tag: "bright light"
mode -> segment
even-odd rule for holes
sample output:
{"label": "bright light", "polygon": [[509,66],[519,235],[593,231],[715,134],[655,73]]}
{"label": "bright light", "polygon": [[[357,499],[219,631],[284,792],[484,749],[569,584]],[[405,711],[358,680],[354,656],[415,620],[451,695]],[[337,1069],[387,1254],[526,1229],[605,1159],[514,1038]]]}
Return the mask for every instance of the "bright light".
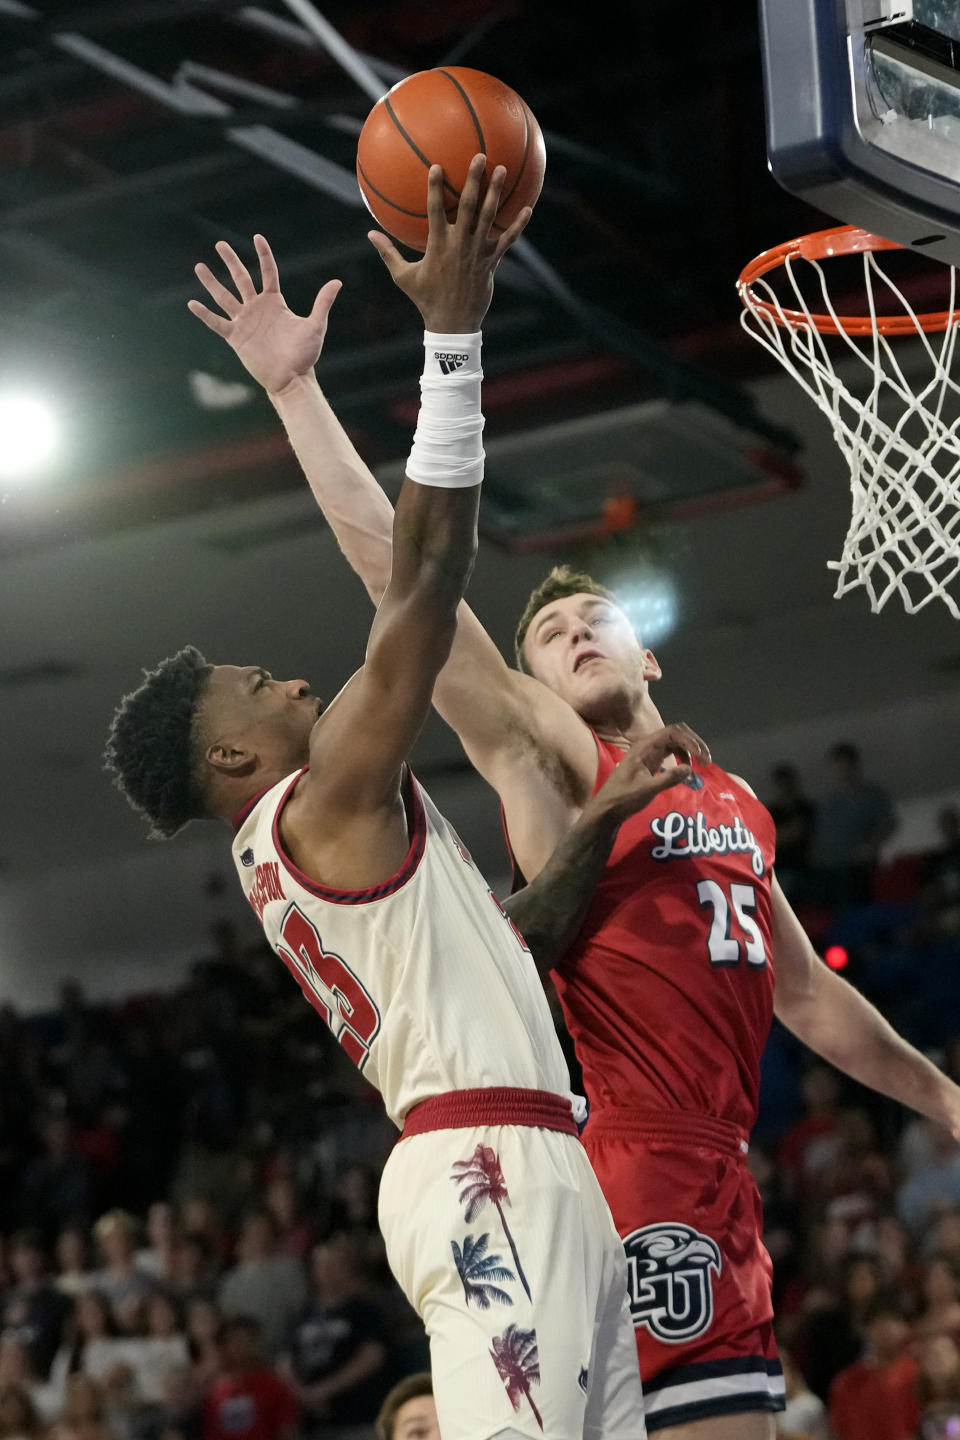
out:
{"label": "bright light", "polygon": [[47,404],[33,396],[22,393],[0,394],[0,476],[13,478],[37,471],[53,458],[59,446],[60,432],[56,418]]}
{"label": "bright light", "polygon": [[675,586],[671,578],[663,572],[649,571],[639,577],[634,574],[612,582],[610,586],[644,646],[652,646],[661,642],[675,629],[678,618],[678,604]]}
{"label": "bright light", "polygon": [[834,971],[838,971],[843,969],[847,966],[849,958],[847,950],[843,946],[837,945],[831,945],[825,950],[824,959],[828,967]]}

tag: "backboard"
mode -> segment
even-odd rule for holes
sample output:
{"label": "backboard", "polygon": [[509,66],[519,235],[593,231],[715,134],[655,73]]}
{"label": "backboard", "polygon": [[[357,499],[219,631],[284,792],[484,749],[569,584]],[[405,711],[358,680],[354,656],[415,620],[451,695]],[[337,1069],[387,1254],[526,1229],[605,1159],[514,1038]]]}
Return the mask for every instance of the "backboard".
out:
{"label": "backboard", "polygon": [[760,0],[769,164],[774,177],[787,189],[828,214],[946,262],[960,265],[960,0]]}

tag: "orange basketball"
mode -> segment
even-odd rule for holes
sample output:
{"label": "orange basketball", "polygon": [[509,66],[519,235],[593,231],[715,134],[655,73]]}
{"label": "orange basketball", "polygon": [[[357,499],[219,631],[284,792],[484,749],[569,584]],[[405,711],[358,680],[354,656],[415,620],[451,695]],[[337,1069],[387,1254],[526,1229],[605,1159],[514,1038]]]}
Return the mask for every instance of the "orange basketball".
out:
{"label": "orange basketball", "polygon": [[545,167],[545,147],[540,127],[526,103],[508,85],[481,71],[453,66],[418,72],[395,85],[371,110],[358,141],[357,175],[363,197],[376,222],[399,242],[421,251],[426,247],[428,228],[426,209],[428,168],[435,163],[443,166],[449,218],[453,219],[471,158],[482,151],[487,157],[486,178],[499,163],[507,170],[497,221],[498,228],[507,228],[523,207],[534,205],[540,193]]}

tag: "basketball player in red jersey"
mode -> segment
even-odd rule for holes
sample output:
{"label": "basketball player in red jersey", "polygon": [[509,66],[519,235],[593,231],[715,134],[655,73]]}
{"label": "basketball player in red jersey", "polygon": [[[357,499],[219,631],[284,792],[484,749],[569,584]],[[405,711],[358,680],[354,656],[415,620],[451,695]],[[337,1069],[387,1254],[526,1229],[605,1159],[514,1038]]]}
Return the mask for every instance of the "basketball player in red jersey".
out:
{"label": "basketball player in red jersey", "polygon": [[[768,1440],[774,1433],[773,1412],[783,1408],[783,1380],[773,1341],[769,1259],[761,1243],[759,1201],[744,1159],[756,1108],[759,1060],[773,1013],[815,1052],[856,1079],[947,1125],[960,1138],[960,1089],[900,1037],[859,993],[821,963],[773,878],[773,824],[747,785],[713,765],[695,764],[687,783],[672,788],[620,829],[576,945],[552,972],[583,1067],[592,1115],[583,1136],[627,1249],[632,1310],[650,1431],[673,1440]],[[526,878],[536,877],[606,777],[663,724],[650,692],[661,670],[610,593],[587,577],[560,571],[533,594],[518,631],[519,670],[509,668],[469,607],[461,603],[456,639],[434,691],[434,705],[459,735],[473,764],[501,795],[511,847]],[[310,317],[292,315],[283,300],[269,247],[257,236],[265,288],[239,303],[232,295],[228,341],[278,410],[316,498],[348,559],[377,602],[390,574],[391,506],[335,419],[314,376],[330,308],[319,298]],[[542,954],[549,953],[552,918],[541,909],[533,918]],[[197,273],[217,300],[217,283],[203,265]]]}

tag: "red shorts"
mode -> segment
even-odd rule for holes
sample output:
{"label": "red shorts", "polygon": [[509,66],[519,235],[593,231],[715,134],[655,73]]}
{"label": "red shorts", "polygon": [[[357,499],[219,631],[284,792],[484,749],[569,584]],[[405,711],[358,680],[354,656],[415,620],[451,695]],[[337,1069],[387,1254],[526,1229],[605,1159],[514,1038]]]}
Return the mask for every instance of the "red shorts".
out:
{"label": "red shorts", "polygon": [[784,1409],[784,1382],[773,1335],[771,1292],[772,1264],[761,1239],[761,1201],[746,1163],[747,1137],[729,1123],[702,1116],[606,1109],[592,1112],[582,1138],[626,1249],[631,1308],[649,1432],[711,1416]]}

